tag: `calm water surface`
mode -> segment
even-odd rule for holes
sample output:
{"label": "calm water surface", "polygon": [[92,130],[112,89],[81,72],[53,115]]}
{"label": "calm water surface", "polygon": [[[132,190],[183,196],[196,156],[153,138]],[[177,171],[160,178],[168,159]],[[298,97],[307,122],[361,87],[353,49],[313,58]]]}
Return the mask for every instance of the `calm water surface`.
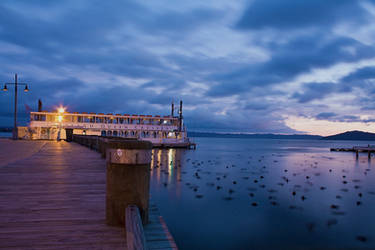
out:
{"label": "calm water surface", "polygon": [[198,145],[197,150],[157,150],[153,152],[151,191],[152,198],[159,208],[180,249],[298,249],[302,247],[323,248],[358,248],[362,247],[375,248],[375,158],[369,162],[366,154],[361,154],[357,161],[354,153],[330,152],[329,147],[350,147],[356,145],[367,145],[369,142],[337,141],[252,139],[194,138]]}
{"label": "calm water surface", "polygon": [[12,136],[12,132],[0,132],[0,138],[11,138]]}

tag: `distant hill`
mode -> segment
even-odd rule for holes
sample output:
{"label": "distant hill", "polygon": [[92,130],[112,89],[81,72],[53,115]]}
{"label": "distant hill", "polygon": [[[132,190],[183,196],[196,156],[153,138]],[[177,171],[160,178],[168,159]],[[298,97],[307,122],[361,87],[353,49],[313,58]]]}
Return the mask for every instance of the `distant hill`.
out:
{"label": "distant hill", "polygon": [[371,133],[359,131],[350,131],[346,132],[330,136],[323,137],[322,139],[325,140],[349,140],[368,141],[375,141],[375,133]]}
{"label": "distant hill", "polygon": [[0,132],[12,132],[12,128],[6,127],[0,127]]}
{"label": "distant hill", "polygon": [[228,133],[218,133],[198,132],[188,132],[188,136],[191,137],[206,137],[227,138],[242,138],[263,139],[321,139],[322,137],[323,136],[309,135],[300,135],[296,134],[292,135],[272,134],[248,134],[240,133],[236,134]]}

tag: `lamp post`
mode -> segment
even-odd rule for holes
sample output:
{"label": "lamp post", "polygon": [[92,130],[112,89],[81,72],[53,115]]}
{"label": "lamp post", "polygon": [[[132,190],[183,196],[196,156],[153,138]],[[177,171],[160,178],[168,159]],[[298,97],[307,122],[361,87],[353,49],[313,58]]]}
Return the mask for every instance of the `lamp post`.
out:
{"label": "lamp post", "polygon": [[14,85],[15,94],[14,105],[14,122],[13,135],[13,139],[16,140],[18,139],[17,119],[17,104],[18,96],[17,98],[18,89],[18,85],[22,85],[25,86],[24,91],[24,92],[28,92],[29,91],[28,86],[26,83],[19,83],[18,80],[17,74],[15,74],[15,82],[13,83],[5,83],[3,90],[4,91],[8,91],[7,85]]}

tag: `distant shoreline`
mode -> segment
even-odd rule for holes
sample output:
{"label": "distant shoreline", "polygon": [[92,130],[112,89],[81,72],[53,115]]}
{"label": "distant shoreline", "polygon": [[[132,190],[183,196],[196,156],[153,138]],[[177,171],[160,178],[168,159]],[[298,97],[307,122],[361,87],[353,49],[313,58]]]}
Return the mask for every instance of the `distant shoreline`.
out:
{"label": "distant shoreline", "polygon": [[375,133],[371,133],[359,131],[349,131],[344,133],[339,134],[325,137],[317,135],[303,135],[295,134],[291,135],[273,134],[270,133],[266,134],[248,134],[240,133],[236,134],[228,133],[199,132],[188,132],[188,137],[195,137],[218,138],[236,138],[259,139],[284,139],[307,140],[336,140],[359,141],[375,141]]}
{"label": "distant shoreline", "polygon": [[296,134],[292,135],[270,134],[246,134],[240,133],[236,134],[226,133],[222,133],[202,132],[188,132],[188,137],[198,137],[219,138],[239,138],[260,139],[309,139],[318,140],[322,138],[322,136],[310,135],[300,135]]}

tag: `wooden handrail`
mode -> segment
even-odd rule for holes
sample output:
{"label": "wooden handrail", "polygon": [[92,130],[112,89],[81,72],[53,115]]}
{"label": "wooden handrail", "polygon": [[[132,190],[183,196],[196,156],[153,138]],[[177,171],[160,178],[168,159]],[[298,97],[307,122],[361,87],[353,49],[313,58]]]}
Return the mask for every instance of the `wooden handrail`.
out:
{"label": "wooden handrail", "polygon": [[126,233],[127,249],[130,250],[144,250],[148,249],[146,243],[145,235],[144,234],[142,222],[139,211],[138,207],[135,205],[130,205],[126,208],[125,215],[126,213],[125,226]]}

